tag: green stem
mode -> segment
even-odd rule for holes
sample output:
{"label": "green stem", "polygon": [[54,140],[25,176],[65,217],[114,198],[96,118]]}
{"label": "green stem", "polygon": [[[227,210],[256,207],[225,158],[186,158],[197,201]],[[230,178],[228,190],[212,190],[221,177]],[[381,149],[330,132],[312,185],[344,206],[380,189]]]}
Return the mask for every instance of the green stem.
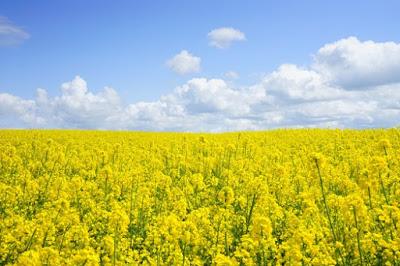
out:
{"label": "green stem", "polygon": [[118,226],[116,226],[115,231],[116,231],[114,237],[114,248],[113,261],[113,265],[115,266],[116,262],[117,253],[118,245],[118,239],[119,233]]}
{"label": "green stem", "polygon": [[334,231],[333,226],[330,215],[330,213],[329,209],[327,205],[325,193],[322,176],[321,175],[319,165],[316,159],[315,162],[318,172],[318,176],[319,176],[321,192],[322,192],[323,202],[325,210],[328,220],[331,231],[332,234],[335,242],[337,241],[337,239]]}
{"label": "green stem", "polygon": [[[314,160],[316,165],[320,182],[321,192],[322,192],[323,202],[325,210],[328,220],[331,232],[335,243],[336,243],[337,239],[333,226],[332,219],[331,221],[330,213],[326,200],[325,192],[323,182],[322,176],[321,174],[319,165],[317,160],[316,159]],[[340,249],[338,251],[343,263],[344,263],[344,259]]]}
{"label": "green stem", "polygon": [[385,187],[383,181],[380,171],[379,173],[379,179],[381,187],[382,192],[384,196],[386,204],[389,205],[389,202]]}
{"label": "green stem", "polygon": [[357,216],[356,213],[356,209],[354,205],[353,208],[353,212],[355,223],[357,230],[357,239],[358,249],[360,257],[360,264],[361,266],[363,265],[363,261],[362,250],[360,239],[360,234],[358,226]]}
{"label": "green stem", "polygon": [[246,233],[250,232],[249,231],[249,227],[251,222],[252,215],[256,202],[257,197],[255,193],[252,198],[252,200],[248,216],[246,218]]}
{"label": "green stem", "polygon": [[370,187],[368,185],[368,190],[369,204],[370,209],[372,209],[372,206],[371,193]]}

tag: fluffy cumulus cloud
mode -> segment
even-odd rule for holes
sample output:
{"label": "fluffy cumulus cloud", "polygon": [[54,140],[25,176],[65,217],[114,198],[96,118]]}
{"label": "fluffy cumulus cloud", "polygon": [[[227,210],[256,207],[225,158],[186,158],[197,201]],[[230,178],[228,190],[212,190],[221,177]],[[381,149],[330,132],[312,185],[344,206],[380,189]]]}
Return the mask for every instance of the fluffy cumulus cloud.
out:
{"label": "fluffy cumulus cloud", "polygon": [[208,33],[209,43],[209,45],[222,49],[224,48],[228,48],[233,42],[238,41],[242,41],[246,40],[245,34],[242,32],[236,29],[229,27],[221,27],[223,28],[218,28],[213,30]]}
{"label": "fluffy cumulus cloud", "polygon": [[9,46],[18,44],[22,42],[30,37],[30,35],[20,27],[19,27],[14,24],[7,18],[6,17],[0,16],[0,46]]}
{"label": "fluffy cumulus cloud", "polygon": [[315,63],[313,66],[319,73],[331,83],[335,84],[347,89],[359,89],[363,90],[367,87],[373,87],[379,85],[400,82],[400,44],[392,42],[383,42],[379,43],[371,41],[362,42],[353,36],[324,46],[320,49],[315,56]]}
{"label": "fluffy cumulus cloud", "polygon": [[315,53],[313,63],[306,68],[291,64],[284,64],[275,70],[267,74],[255,84],[245,87],[236,87],[232,81],[221,79],[193,78],[175,89],[170,93],[153,102],[124,103],[114,89],[107,87],[97,93],[93,93],[82,78],[78,76],[71,81],[62,84],[58,96],[50,98],[45,89],[38,89],[36,99],[25,99],[6,93],[0,93],[0,127],[34,127],[124,129],[183,131],[219,131],[264,129],[282,127],[331,127],[335,128],[352,127],[360,128],[369,127],[388,127],[400,125],[400,67],[400,44],[368,41],[361,41],[353,36],[324,46]]}
{"label": "fluffy cumulus cloud", "polygon": [[197,57],[185,50],[183,50],[178,54],[173,57],[173,58],[169,59],[166,63],[169,68],[175,72],[181,75],[192,73],[200,72],[201,58]]}

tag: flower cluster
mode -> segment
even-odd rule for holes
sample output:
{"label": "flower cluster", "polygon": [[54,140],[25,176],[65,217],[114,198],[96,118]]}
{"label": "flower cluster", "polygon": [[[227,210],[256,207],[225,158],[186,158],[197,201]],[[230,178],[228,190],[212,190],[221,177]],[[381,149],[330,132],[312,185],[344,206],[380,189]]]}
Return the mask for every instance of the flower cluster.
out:
{"label": "flower cluster", "polygon": [[6,130],[0,131],[0,264],[33,265],[296,265],[399,265],[400,254],[400,131],[396,129],[380,130],[317,130],[284,130],[214,134],[114,132],[84,131],[24,131]]}

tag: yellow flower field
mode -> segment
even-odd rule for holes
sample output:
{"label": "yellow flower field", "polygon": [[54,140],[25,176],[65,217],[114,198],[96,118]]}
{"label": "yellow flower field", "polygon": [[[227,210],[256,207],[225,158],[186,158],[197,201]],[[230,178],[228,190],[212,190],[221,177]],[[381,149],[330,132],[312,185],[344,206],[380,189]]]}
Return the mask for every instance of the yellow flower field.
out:
{"label": "yellow flower field", "polygon": [[0,264],[33,265],[302,265],[400,265],[400,130],[308,130],[304,129],[215,134],[161,133],[78,131],[0,130]]}

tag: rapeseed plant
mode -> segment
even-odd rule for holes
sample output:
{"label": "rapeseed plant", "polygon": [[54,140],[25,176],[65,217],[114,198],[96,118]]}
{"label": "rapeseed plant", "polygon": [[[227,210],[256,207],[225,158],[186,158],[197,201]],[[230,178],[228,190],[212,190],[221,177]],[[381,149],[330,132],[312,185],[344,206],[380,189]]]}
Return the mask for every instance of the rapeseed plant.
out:
{"label": "rapeseed plant", "polygon": [[306,129],[214,134],[120,132],[76,131],[0,130],[0,265],[283,265],[400,265],[400,142],[398,129],[377,130],[311,130]]}

